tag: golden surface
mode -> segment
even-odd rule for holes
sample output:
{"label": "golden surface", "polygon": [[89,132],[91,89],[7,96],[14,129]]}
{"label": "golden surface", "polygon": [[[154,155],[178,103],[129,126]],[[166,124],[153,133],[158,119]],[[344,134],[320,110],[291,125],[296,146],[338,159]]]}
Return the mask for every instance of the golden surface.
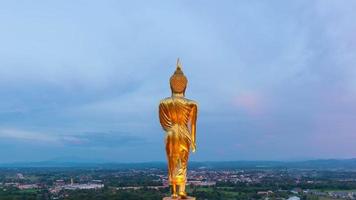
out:
{"label": "golden surface", "polygon": [[[187,81],[181,70],[180,65],[178,61],[176,71],[173,75],[170,80],[172,92],[172,96],[161,100],[159,107],[159,118],[162,127],[166,133],[165,141],[166,145],[166,151],[168,163],[168,172],[169,182],[172,188],[172,197],[180,197],[182,198],[187,197],[185,190],[187,171],[187,167],[190,150],[195,152],[196,148],[196,131],[197,109],[197,103],[184,97],[185,88],[186,88]],[[177,187],[179,187],[178,195],[177,192]],[[184,77],[182,79],[182,73]],[[178,80],[184,80],[181,82]]]}

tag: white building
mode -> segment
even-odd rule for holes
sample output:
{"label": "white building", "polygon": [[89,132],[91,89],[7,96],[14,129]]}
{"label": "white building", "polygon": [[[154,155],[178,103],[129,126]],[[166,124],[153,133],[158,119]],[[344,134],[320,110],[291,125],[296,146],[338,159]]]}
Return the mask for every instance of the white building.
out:
{"label": "white building", "polygon": [[293,197],[290,197],[286,200],[300,200],[300,198],[296,196],[291,196]]}
{"label": "white building", "polygon": [[73,190],[80,189],[80,190],[85,189],[99,189],[104,187],[104,184],[93,184],[87,183],[89,184],[72,184],[63,186],[63,189],[69,190]]}

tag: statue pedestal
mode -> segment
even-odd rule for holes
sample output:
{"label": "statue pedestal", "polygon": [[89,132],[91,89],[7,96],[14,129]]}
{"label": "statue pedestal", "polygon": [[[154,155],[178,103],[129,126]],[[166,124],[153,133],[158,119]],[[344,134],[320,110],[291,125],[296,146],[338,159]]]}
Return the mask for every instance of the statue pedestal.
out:
{"label": "statue pedestal", "polygon": [[162,199],[164,200],[196,200],[196,198],[195,197],[191,197],[189,196],[184,199],[177,197],[179,198],[165,197]]}

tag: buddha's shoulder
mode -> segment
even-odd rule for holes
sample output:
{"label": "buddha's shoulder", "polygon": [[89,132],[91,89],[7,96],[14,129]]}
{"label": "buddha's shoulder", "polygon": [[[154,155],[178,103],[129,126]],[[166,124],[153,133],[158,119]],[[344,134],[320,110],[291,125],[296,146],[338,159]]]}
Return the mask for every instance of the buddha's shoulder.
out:
{"label": "buddha's shoulder", "polygon": [[198,103],[196,101],[189,99],[185,99],[187,102],[188,103],[191,105],[196,106],[198,106]]}
{"label": "buddha's shoulder", "polygon": [[176,98],[169,97],[162,99],[160,102],[160,104],[165,104],[170,103],[174,101],[177,101],[186,103],[193,106],[197,106],[199,104],[195,101],[190,99],[184,98]]}
{"label": "buddha's shoulder", "polygon": [[160,104],[164,104],[168,103],[172,101],[172,98],[170,97],[166,97],[168,98],[165,98],[161,100],[160,99]]}

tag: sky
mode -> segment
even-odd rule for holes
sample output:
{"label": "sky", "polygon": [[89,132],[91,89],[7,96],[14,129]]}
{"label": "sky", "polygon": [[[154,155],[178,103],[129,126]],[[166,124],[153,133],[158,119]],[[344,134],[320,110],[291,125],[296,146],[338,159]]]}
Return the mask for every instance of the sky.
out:
{"label": "sky", "polygon": [[293,160],[333,158],[356,158],[356,0],[307,0],[237,1],[191,0],[115,1],[105,0],[95,1],[73,0],[49,1],[43,0],[27,1],[23,0],[9,1],[0,1],[0,163],[55,160],[60,161],[107,162],[144,162],[165,160],[164,135],[158,120],[158,104],[160,99],[170,96],[169,78],[174,71],[177,57],[181,59],[183,70],[189,80],[186,97],[200,103],[197,128],[197,152],[191,155],[190,159],[196,161],[260,160]]}

